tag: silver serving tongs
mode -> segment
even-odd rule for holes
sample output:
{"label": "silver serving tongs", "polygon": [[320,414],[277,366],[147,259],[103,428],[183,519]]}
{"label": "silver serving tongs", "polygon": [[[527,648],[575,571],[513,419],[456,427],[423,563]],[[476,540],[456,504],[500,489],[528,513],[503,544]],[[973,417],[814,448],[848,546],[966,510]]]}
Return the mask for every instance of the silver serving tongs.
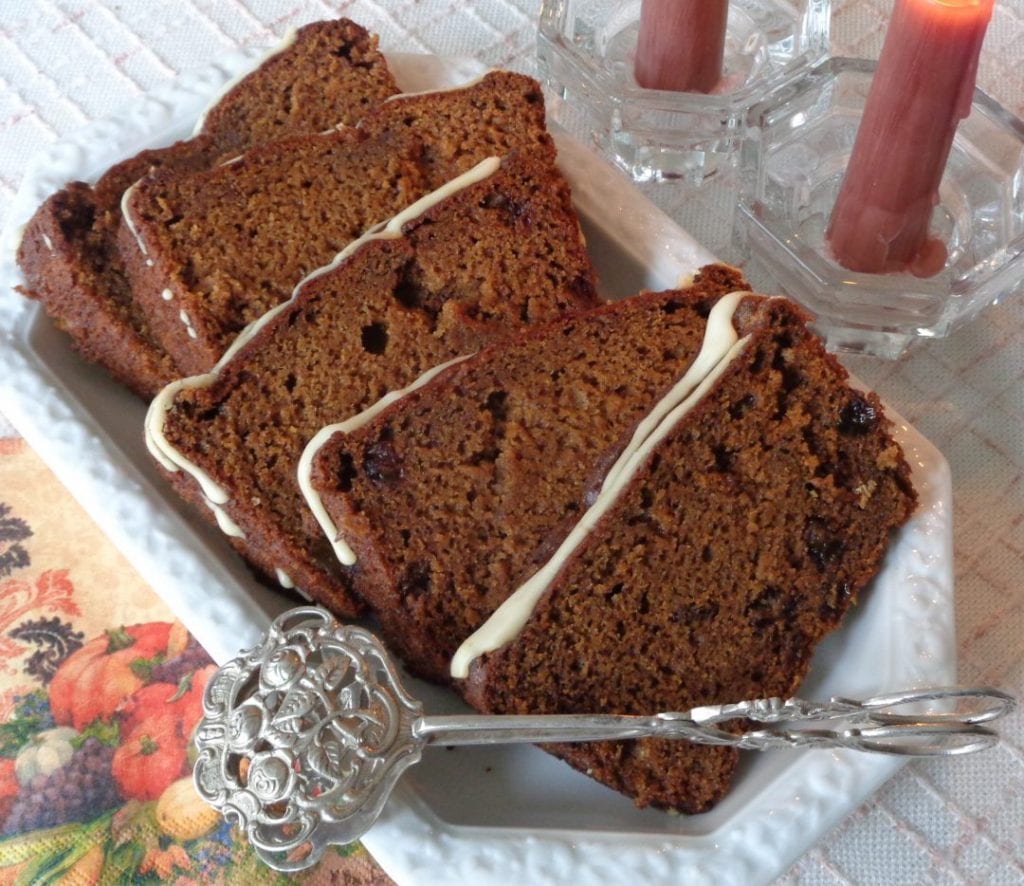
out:
{"label": "silver serving tongs", "polygon": [[[1016,700],[998,689],[950,687],[913,690],[885,694],[862,700],[834,697],[824,704],[793,698],[784,701],[776,698],[694,708],[685,714],[663,714],[667,718],[681,718],[699,730],[700,735],[686,737],[703,744],[717,744],[756,750],[807,747],[844,747],[864,751],[910,756],[947,756],[969,754],[989,748],[998,742],[998,734],[980,725],[1003,717],[1013,709]],[[842,724],[828,729],[790,728],[748,731],[737,734],[718,729],[717,725],[740,719],[769,724],[795,724],[836,721]],[[941,711],[929,706],[936,703],[947,708]]]}
{"label": "silver serving tongs", "polygon": [[[341,625],[321,609],[306,606],[278,617],[261,643],[223,666],[209,681],[204,698],[204,717],[195,736],[199,754],[193,775],[200,795],[242,827],[264,862],[277,870],[290,871],[312,866],[329,845],[342,845],[360,838],[376,820],[400,774],[419,760],[425,746],[608,740],[653,737],[756,750],[825,747],[914,756],[950,756],[976,752],[997,744],[998,735],[984,726],[1013,710],[1015,699],[997,689],[928,689],[886,694],[860,701],[836,697],[825,703],[769,698],[645,716],[614,715],[424,716],[421,703],[405,691],[389,653],[375,636],[362,628]],[[775,727],[743,731],[742,720]],[[828,728],[800,728],[817,722]],[[733,721],[734,730],[720,728]]]}

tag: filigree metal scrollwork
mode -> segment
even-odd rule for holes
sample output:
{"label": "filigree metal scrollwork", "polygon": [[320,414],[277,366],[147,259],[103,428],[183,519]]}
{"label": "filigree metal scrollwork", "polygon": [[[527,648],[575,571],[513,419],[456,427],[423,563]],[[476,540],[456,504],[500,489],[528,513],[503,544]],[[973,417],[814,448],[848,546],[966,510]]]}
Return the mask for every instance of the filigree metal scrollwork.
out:
{"label": "filigree metal scrollwork", "polygon": [[[1003,716],[1015,706],[1013,698],[997,690],[954,688],[900,692],[859,701],[837,698],[824,703],[766,698],[645,716],[594,715],[508,716],[421,716],[421,705],[404,691],[386,650],[374,636],[361,628],[341,625],[320,609],[309,607],[289,611],[274,622],[264,642],[222,667],[209,681],[204,698],[205,717],[198,730],[195,781],[200,795],[243,828],[262,859],[277,870],[292,871],[313,865],[328,845],[350,843],[366,832],[379,815],[400,773],[419,760],[427,743],[454,745],[627,739],[651,736],[748,749],[834,747],[894,754],[948,756],[974,752],[994,745],[999,737],[983,725]],[[763,724],[771,728],[747,730],[720,728],[735,720]],[[823,722],[830,728],[802,728]]]}
{"label": "filigree metal scrollwork", "polygon": [[274,622],[265,640],[221,669],[209,682],[204,701],[204,719],[197,733],[196,785],[200,795],[243,829],[262,856],[272,855],[277,869],[289,869],[289,856],[294,856],[294,870],[309,865],[329,843],[345,843],[357,838],[378,815],[390,787],[403,769],[419,760],[421,749],[411,738],[411,725],[421,714],[421,705],[401,689],[391,663],[373,636],[360,628],[340,626],[322,610],[310,607],[292,611]]}

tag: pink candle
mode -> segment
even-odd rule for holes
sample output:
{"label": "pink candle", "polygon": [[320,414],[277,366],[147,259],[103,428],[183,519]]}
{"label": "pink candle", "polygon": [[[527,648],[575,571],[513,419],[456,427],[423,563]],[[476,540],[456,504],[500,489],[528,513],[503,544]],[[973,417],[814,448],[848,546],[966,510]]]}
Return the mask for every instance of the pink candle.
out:
{"label": "pink candle", "polygon": [[970,113],[980,51],[995,0],[897,0],[845,177],[835,204],[826,235],[834,258],[847,269],[868,273],[911,272],[925,277],[940,271],[946,259],[945,245],[928,237],[931,214],[939,199],[939,187],[959,120]]}
{"label": "pink candle", "polygon": [[643,88],[709,93],[721,78],[729,0],[642,0],[640,26],[635,66],[636,81]]}

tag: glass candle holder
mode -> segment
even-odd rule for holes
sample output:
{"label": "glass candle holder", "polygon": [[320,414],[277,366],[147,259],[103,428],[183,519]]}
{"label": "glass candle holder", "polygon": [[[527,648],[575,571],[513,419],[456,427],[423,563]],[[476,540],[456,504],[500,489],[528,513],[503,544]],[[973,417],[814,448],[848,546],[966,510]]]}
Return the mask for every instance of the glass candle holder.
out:
{"label": "glass candle holder", "polygon": [[835,263],[825,242],[825,231],[850,156],[875,68],[873,61],[835,58],[825,61],[752,112],[752,138],[745,144],[744,175],[737,221],[737,234],[756,266],[758,262],[780,287],[817,315],[816,327],[832,349],[897,359],[918,339],[942,337],[972,319],[984,308],[1024,290],[1024,188],[1020,187],[1024,160],[1024,123],[979,90],[975,91],[971,113],[958,127],[931,221],[931,233],[947,247],[945,267],[932,277],[917,277],[907,273],[869,274],[850,271]]}
{"label": "glass candle holder", "polygon": [[539,75],[549,90],[551,116],[576,135],[588,134],[611,159],[638,182],[681,179],[694,186],[727,168],[738,167],[749,109],[827,56],[831,0],[730,0],[722,80],[712,94],[686,93],[641,88],[635,80],[634,69],[641,5],[640,0],[595,0],[585,3],[562,0],[542,0],[538,42]]}

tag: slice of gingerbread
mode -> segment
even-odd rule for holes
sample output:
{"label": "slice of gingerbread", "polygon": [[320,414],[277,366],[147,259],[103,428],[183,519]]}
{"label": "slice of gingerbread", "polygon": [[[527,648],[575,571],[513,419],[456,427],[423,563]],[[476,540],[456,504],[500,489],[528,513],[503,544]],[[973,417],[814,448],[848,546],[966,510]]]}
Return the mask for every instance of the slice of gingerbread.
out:
{"label": "slice of gingerbread", "polygon": [[[377,613],[388,642],[418,674],[445,682],[455,650],[528,575],[579,515],[588,489],[634,427],[684,371],[700,347],[709,308],[722,294],[747,287],[740,273],[723,265],[704,269],[688,289],[678,293],[642,295],[555,323],[495,346],[405,398],[367,426],[344,434],[365,415],[319,432],[302,459],[307,496],[329,539],[339,539],[339,558],[352,564],[356,588]],[[444,495],[432,496],[429,490],[435,481]]]}
{"label": "slice of gingerbread", "polygon": [[361,610],[361,602],[351,593],[351,575],[338,561],[305,506],[295,474],[302,449],[321,426],[352,415],[430,368],[522,328],[597,304],[593,274],[566,182],[547,160],[528,156],[486,160],[349,248],[335,262],[305,279],[291,298],[245,331],[213,372],[170,385],[152,403],[147,421],[147,442],[180,493],[213,515],[245,558],[271,579],[297,587],[341,615]]}
{"label": "slice of gingerbread", "polygon": [[[393,645],[416,672],[451,679],[481,711],[500,713],[651,713],[792,694],[807,671],[815,645],[834,627],[878,569],[893,530],[907,519],[916,501],[907,466],[876,397],[850,388],[845,371],[806,328],[806,315],[790,301],[738,292],[712,299],[699,290],[645,295],[521,335],[444,371],[378,412],[373,410],[319,436],[302,461],[310,465],[310,500]],[[736,751],[662,740],[548,746],[575,767],[637,801],[690,813],[708,810],[727,792],[737,761]]]}
{"label": "slice of gingerbread", "polygon": [[249,152],[218,168],[193,176],[156,175],[135,185],[126,200],[121,245],[135,299],[154,334],[186,374],[208,371],[244,326],[287,298],[298,279],[327,262],[350,241],[489,156],[518,151],[552,163],[556,152],[546,128],[540,84],[522,75],[496,71],[463,88],[395,98],[381,105],[359,128],[282,140]]}
{"label": "slice of gingerbread", "polygon": [[351,21],[344,19],[313,23],[294,32],[250,74],[230,85],[202,120],[195,137],[164,148],[148,150],[113,167],[93,185],[74,181],[49,198],[28,222],[17,256],[26,280],[24,295],[38,299],[56,324],[70,335],[74,346],[84,358],[107,368],[114,377],[148,399],[180,372],[134,301],[117,243],[123,194],[133,183],[155,169],[182,174],[208,169],[219,161],[255,145],[293,133],[318,132],[340,123],[353,124],[398,89],[377,46],[377,39]]}

